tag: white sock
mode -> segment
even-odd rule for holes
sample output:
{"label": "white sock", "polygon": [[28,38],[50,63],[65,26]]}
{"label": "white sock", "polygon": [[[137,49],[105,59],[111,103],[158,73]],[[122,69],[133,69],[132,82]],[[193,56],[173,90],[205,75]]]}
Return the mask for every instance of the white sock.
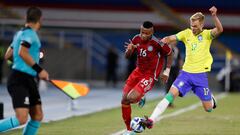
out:
{"label": "white sock", "polygon": [[156,122],[157,118],[165,111],[169,104],[169,101],[165,98],[161,100],[155,108],[153,112],[150,117],[151,120],[153,120],[153,122]]}

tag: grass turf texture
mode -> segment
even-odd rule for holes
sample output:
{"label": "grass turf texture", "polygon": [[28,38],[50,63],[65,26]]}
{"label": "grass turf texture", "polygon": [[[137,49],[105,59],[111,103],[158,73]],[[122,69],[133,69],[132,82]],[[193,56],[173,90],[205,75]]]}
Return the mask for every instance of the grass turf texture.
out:
{"label": "grass turf texture", "polygon": [[[175,117],[164,119],[154,125],[153,129],[149,130],[147,129],[141,134],[144,135],[240,135],[240,109],[239,105],[240,101],[240,93],[234,93],[236,94],[231,94],[224,98],[218,101],[218,108],[210,113],[205,112],[202,107],[199,107],[195,110],[184,113]],[[40,129],[38,135],[103,135],[108,135],[112,133],[116,132],[125,128],[124,124],[121,117],[121,108],[116,108],[112,109],[83,116],[69,118],[69,119],[43,124]],[[170,113],[179,109],[200,102],[195,96],[188,96],[183,98],[177,98],[175,102],[176,108],[172,109],[168,109],[164,114]],[[152,101],[147,101],[146,105],[141,109],[134,105],[132,111],[132,117],[137,116],[150,115],[156,105],[160,99]],[[22,128],[17,130],[12,131],[2,134],[5,135],[18,135],[22,133]]]}

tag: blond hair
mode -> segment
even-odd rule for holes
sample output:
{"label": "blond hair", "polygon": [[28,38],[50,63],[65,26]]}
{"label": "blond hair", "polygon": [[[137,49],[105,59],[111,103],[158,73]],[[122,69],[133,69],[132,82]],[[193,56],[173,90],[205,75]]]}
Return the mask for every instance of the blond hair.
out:
{"label": "blond hair", "polygon": [[196,12],[198,13],[193,14],[190,18],[191,21],[195,21],[198,20],[201,22],[203,22],[205,18],[205,16],[200,12]]}

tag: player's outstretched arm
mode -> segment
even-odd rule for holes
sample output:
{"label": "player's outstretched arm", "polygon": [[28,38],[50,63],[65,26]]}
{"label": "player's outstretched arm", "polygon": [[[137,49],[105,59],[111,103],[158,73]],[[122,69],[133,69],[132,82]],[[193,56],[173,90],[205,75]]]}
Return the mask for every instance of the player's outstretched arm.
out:
{"label": "player's outstretched arm", "polygon": [[162,41],[162,42],[166,44],[170,44],[177,41],[176,35],[170,35],[172,36],[167,36],[160,40]]}
{"label": "player's outstretched arm", "polygon": [[213,37],[217,37],[219,35],[223,32],[223,27],[218,17],[217,16],[217,8],[214,6],[209,9],[209,10],[211,13],[215,26],[216,27],[212,29],[211,32],[211,33]]}

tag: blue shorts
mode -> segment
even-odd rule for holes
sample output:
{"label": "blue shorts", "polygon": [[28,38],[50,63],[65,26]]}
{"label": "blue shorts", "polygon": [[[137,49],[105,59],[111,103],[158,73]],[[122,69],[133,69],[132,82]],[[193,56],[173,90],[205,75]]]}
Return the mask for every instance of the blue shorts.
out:
{"label": "blue shorts", "polygon": [[191,90],[203,101],[209,101],[213,98],[211,96],[212,94],[209,88],[208,84],[208,80],[207,73],[189,73],[184,71],[180,71],[180,73],[174,82],[172,86],[178,89],[180,93],[180,96],[185,96],[185,94],[189,92]]}

